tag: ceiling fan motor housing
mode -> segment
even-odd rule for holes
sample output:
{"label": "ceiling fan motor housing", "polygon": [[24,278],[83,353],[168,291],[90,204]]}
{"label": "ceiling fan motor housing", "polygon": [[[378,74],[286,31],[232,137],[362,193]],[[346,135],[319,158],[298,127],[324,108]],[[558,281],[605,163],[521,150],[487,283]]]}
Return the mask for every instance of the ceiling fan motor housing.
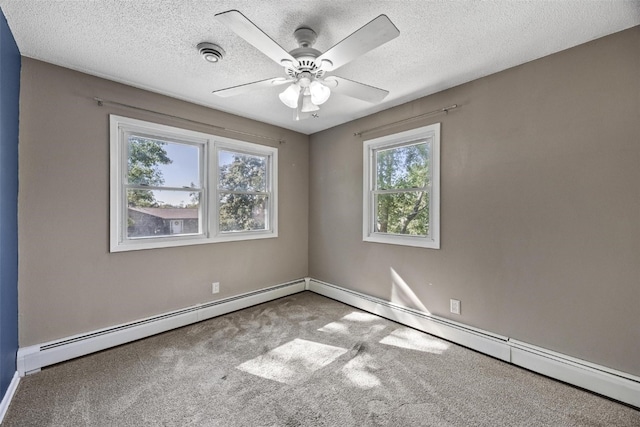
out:
{"label": "ceiling fan motor housing", "polygon": [[299,65],[292,65],[285,67],[285,71],[291,78],[297,78],[301,73],[306,72],[310,73],[315,77],[319,78],[324,74],[324,70],[320,69],[316,63],[316,58],[322,54],[319,51],[310,47],[299,47],[288,52],[295,58]]}
{"label": "ceiling fan motor housing", "polygon": [[295,79],[299,78],[304,73],[309,73],[315,78],[321,78],[325,70],[321,70],[316,62],[316,58],[323,53],[312,47],[317,38],[316,32],[310,28],[306,27],[300,27],[294,31],[294,37],[299,47],[290,51],[289,54],[296,59],[298,66],[292,65],[285,67],[285,72],[291,77]]}

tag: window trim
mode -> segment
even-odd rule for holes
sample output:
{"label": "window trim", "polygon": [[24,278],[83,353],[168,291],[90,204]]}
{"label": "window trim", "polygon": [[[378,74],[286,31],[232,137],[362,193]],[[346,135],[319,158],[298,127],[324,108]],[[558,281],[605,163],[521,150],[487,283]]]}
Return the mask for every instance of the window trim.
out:
{"label": "window trim", "polygon": [[[363,241],[435,249],[440,249],[440,123],[434,124],[364,141],[363,146]],[[414,145],[418,140],[431,138],[431,180],[429,216],[429,226],[430,236],[415,236],[375,232],[375,196],[377,176],[374,176],[375,171],[375,151],[382,149]]]}
{"label": "window trim", "polygon": [[[278,237],[277,193],[278,188],[277,181],[278,169],[277,162],[278,152],[277,148],[165,125],[111,114],[110,119],[110,239],[110,252],[115,252],[183,246]],[[127,214],[125,175],[128,169],[127,160],[126,135],[131,132],[152,138],[161,139],[200,146],[201,188],[200,216],[199,233],[191,234],[133,239],[127,239],[125,223]],[[241,231],[230,233],[218,233],[217,190],[218,171],[217,154],[220,146],[230,151],[265,156],[270,160],[267,168],[268,180],[270,219],[269,227],[265,230]]]}

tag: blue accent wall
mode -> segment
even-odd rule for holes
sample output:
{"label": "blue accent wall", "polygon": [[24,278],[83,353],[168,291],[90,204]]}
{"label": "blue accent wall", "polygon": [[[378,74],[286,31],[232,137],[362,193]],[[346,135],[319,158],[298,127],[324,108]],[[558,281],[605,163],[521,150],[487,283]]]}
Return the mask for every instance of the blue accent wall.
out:
{"label": "blue accent wall", "polygon": [[4,15],[0,9],[0,399],[3,398],[16,371],[16,357],[18,346],[18,299],[17,295],[18,269],[17,199],[18,195],[18,143],[19,97],[21,57]]}

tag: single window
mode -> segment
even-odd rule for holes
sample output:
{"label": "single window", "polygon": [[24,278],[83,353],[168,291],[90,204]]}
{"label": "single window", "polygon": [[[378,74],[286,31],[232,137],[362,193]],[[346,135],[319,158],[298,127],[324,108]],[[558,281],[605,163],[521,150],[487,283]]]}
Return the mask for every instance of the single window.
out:
{"label": "single window", "polygon": [[215,226],[219,239],[228,240],[235,240],[237,235],[253,236],[268,233],[276,233],[276,195],[275,190],[277,153],[274,149],[246,143],[238,144],[229,144],[221,143],[216,145],[216,203]]}
{"label": "single window", "polygon": [[440,123],[387,136],[365,141],[363,155],[364,171],[363,222],[363,241],[432,248],[439,248],[439,167]]}
{"label": "single window", "polygon": [[270,237],[276,237],[276,185],[277,149],[172,127],[111,115],[111,252]]}

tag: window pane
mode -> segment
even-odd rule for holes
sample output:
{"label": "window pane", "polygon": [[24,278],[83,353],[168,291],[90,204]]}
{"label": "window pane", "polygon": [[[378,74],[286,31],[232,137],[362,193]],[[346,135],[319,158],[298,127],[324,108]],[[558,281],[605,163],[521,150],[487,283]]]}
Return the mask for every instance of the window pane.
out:
{"label": "window pane", "polygon": [[375,197],[375,231],[383,233],[425,236],[429,235],[429,196],[428,192],[420,191],[410,192],[386,194],[377,194]]}
{"label": "window pane", "polygon": [[382,190],[397,189],[423,188],[429,186],[430,173],[429,168],[430,144],[426,142],[418,144],[381,150],[376,150],[376,161],[377,189]]}
{"label": "window pane", "polygon": [[219,175],[219,188],[223,190],[236,191],[266,191],[267,167],[267,156],[252,155],[222,150],[218,152]]}
{"label": "window pane", "polygon": [[176,191],[127,190],[127,238],[156,237],[184,234],[199,234],[199,202],[200,192]]}
{"label": "window pane", "polygon": [[201,187],[199,170],[200,158],[199,146],[170,142],[133,135],[128,137],[128,184],[175,187]]}
{"label": "window pane", "polygon": [[247,194],[240,194],[220,193],[219,227],[221,232],[247,231],[256,230],[263,230],[267,229],[267,215],[268,197],[263,195]]}

